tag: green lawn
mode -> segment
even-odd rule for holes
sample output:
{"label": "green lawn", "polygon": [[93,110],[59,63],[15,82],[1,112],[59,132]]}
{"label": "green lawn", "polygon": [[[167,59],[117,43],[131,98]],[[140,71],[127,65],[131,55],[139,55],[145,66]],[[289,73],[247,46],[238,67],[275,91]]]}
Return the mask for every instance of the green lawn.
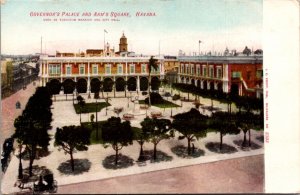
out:
{"label": "green lawn", "polygon": [[[89,113],[96,112],[96,103],[95,103],[87,103],[83,106],[81,114],[82,113]],[[98,112],[102,111],[100,110],[108,106],[111,106],[111,104],[104,102],[99,102],[97,103],[98,105]],[[81,113],[80,112],[80,106],[78,104],[74,104],[74,108],[77,114]]]}
{"label": "green lawn", "polygon": [[[178,105],[166,100],[164,100],[164,102],[160,104],[151,104],[154,106],[161,108],[165,108],[178,107],[182,107]],[[145,104],[145,101],[143,100],[139,100],[139,104]]]}
{"label": "green lawn", "polygon": [[[88,129],[91,130],[91,135],[90,140],[91,144],[103,144],[102,135],[102,128],[101,130],[102,125],[107,121],[98,121],[98,140],[97,137],[97,127],[95,122],[92,126],[92,124],[93,123],[89,122],[82,123],[83,127]],[[136,127],[132,127],[134,132],[134,138],[137,137],[138,132],[141,130],[140,128]]]}

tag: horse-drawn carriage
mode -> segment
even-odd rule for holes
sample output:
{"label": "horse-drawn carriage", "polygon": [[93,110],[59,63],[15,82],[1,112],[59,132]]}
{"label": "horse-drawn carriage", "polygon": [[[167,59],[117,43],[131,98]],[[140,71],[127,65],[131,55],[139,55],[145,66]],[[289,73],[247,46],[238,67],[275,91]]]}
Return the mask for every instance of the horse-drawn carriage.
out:
{"label": "horse-drawn carriage", "polygon": [[18,180],[16,184],[14,184],[22,190],[27,190],[32,191],[33,194],[52,193],[58,192],[57,191],[57,181],[53,179],[53,174],[47,174],[49,175],[41,176],[39,177],[39,181],[37,182],[31,182],[27,179],[25,178]]}

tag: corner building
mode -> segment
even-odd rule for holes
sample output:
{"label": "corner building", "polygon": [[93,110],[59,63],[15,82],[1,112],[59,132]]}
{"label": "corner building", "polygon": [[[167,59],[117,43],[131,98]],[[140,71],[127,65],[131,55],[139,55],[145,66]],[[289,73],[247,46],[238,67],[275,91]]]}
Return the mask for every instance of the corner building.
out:
{"label": "corner building", "polygon": [[179,83],[183,83],[190,84],[194,85],[202,89],[211,90],[218,90],[226,93],[230,92],[242,96],[250,96],[259,98],[263,98],[263,63],[262,56],[255,55],[251,56],[178,56],[179,64],[178,79]]}

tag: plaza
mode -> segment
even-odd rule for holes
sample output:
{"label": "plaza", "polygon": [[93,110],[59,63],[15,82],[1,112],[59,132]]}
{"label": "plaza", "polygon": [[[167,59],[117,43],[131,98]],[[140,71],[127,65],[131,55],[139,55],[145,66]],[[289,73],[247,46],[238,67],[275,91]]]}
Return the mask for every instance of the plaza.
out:
{"label": "plaza", "polygon": [[[99,181],[106,179],[164,170],[168,170],[172,168],[176,168],[209,163],[231,159],[236,159],[260,155],[264,153],[263,141],[260,138],[264,135],[262,131],[252,131],[252,143],[258,147],[251,149],[243,149],[234,143],[237,140],[242,140],[243,136],[242,130],[239,135],[228,135],[224,136],[224,144],[235,147],[236,152],[220,154],[209,150],[205,145],[212,142],[219,142],[219,135],[213,132],[208,133],[206,137],[195,141],[195,147],[204,151],[204,155],[196,158],[183,158],[176,155],[171,149],[177,146],[182,145],[186,146],[186,140],[178,140],[178,133],[174,138],[161,141],[156,148],[168,156],[169,160],[154,163],[150,161],[142,163],[138,162],[139,152],[139,145],[135,140],[132,145],[125,147],[120,151],[122,155],[129,157],[133,163],[128,168],[112,169],[108,169],[104,167],[102,163],[106,157],[115,154],[112,148],[104,148],[102,144],[94,144],[90,145],[87,151],[80,151],[74,154],[74,159],[77,160],[83,169],[73,173],[69,172],[65,172],[59,167],[63,167],[69,159],[69,155],[65,155],[63,151],[58,151],[58,148],[54,147],[54,137],[57,127],[61,127],[71,125],[80,125],[80,115],[76,113],[73,104],[72,95],[65,95],[61,94],[55,96],[52,107],[52,129],[48,131],[52,138],[48,147],[49,154],[34,161],[34,166],[38,166],[38,168],[50,170],[54,175],[54,177],[58,184],[58,189],[62,186],[79,183],[93,181]],[[104,93],[104,97],[108,96],[110,105],[107,110],[104,108],[98,112],[98,121],[104,121],[113,116],[117,116],[113,109],[117,107],[122,107],[123,111],[119,114],[121,118],[125,114],[133,114],[134,118],[130,120],[131,126],[141,128],[140,122],[146,117],[146,110],[139,108],[143,104],[138,104],[136,100],[142,100],[147,97],[135,92],[128,94],[129,99],[124,97],[124,92],[116,92],[114,99],[113,91],[109,93]],[[15,193],[20,191],[19,187],[14,187],[17,177],[18,158],[14,154],[3,178],[1,189],[3,194]],[[172,108],[172,112],[173,116],[179,113],[186,112],[195,107],[192,101],[174,101],[169,98],[164,97],[164,99],[183,107]],[[171,115],[171,108],[160,108],[153,105],[147,111],[147,115],[150,116],[152,112],[160,112],[163,118],[172,120]],[[203,107],[199,108],[200,112],[207,115],[212,114],[205,107],[211,104],[210,99],[200,97]],[[223,111],[227,111],[227,105],[214,100],[214,107],[218,108]],[[90,122],[91,113],[81,114],[81,119],[83,123]],[[80,94],[85,99],[86,103],[91,103],[97,101],[92,97],[88,99],[88,94]],[[144,150],[152,150],[154,145],[150,143],[144,143]],[[171,92],[169,88],[160,88],[160,93]],[[28,160],[23,160],[23,166],[25,169],[28,165]],[[187,94],[181,92],[181,96],[187,98]],[[178,91],[173,89],[172,94],[178,94]],[[196,98],[190,94],[188,98],[193,99]],[[103,102],[101,93],[99,102]],[[237,111],[234,106],[233,111]],[[68,193],[64,190],[63,193]]]}

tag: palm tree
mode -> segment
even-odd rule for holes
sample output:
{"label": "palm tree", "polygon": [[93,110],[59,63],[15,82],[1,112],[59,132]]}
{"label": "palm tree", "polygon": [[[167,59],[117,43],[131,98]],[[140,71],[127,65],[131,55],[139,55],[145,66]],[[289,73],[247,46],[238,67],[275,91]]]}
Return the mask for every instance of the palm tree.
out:
{"label": "palm tree", "polygon": [[150,95],[151,79],[151,70],[152,68],[156,70],[158,69],[158,65],[157,62],[158,60],[153,58],[153,56],[151,56],[150,60],[149,58],[148,69],[149,73],[148,78],[148,86],[149,102],[149,107],[151,107],[151,100]]}

